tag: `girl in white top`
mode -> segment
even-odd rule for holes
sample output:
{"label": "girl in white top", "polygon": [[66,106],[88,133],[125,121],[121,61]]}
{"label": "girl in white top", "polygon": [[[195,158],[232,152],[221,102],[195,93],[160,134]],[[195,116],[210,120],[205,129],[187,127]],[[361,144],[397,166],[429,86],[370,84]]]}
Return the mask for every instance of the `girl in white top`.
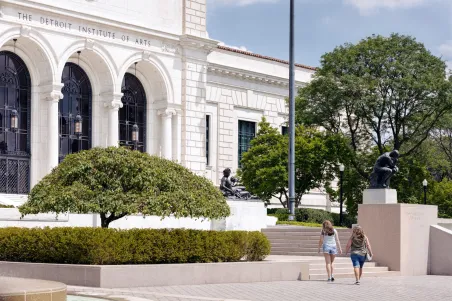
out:
{"label": "girl in white top", "polygon": [[338,252],[338,248],[341,255],[342,251],[337,231],[333,228],[332,224],[329,220],[323,221],[323,226],[319,242],[319,246],[318,250],[319,254],[322,246],[322,251],[324,255],[328,277],[328,282],[334,281],[333,270],[333,266],[334,260]]}

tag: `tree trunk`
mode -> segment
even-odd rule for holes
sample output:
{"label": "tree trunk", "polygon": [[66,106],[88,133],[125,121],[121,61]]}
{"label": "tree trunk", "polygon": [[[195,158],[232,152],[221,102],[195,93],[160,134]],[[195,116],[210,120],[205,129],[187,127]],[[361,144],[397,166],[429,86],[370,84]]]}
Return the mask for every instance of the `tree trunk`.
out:
{"label": "tree trunk", "polygon": [[101,227],[104,228],[108,228],[110,222],[108,220],[105,213],[101,213],[100,215],[101,221]]}
{"label": "tree trunk", "polygon": [[106,213],[100,213],[101,223],[101,227],[104,228],[108,228],[110,223],[112,222],[128,215],[127,213],[122,213],[117,216],[116,215],[115,213],[112,213],[107,217]]}

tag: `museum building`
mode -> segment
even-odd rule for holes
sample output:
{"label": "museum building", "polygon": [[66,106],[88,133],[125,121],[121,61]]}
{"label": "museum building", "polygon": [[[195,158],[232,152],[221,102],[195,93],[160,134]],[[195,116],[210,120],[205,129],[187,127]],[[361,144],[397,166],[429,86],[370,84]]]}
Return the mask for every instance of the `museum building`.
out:
{"label": "museum building", "polygon": [[[224,169],[230,167],[234,174],[240,164],[241,154],[247,150],[263,115],[274,126],[284,132],[288,113],[285,99],[288,95],[288,62],[224,46],[217,41],[209,39],[206,26],[206,0],[3,0],[0,5],[0,203],[20,203],[34,185],[63,160],[66,155],[91,148],[122,145],[177,161],[199,175],[205,176],[218,185]],[[296,64],[296,85],[300,86],[310,81],[316,68]],[[320,199],[320,207],[325,206],[324,195]]]}

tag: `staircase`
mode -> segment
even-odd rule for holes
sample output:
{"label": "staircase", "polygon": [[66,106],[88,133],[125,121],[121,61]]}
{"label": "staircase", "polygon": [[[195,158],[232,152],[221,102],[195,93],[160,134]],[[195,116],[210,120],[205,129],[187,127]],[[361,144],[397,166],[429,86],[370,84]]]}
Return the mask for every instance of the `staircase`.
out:
{"label": "staircase", "polygon": [[[309,262],[310,266],[309,273],[310,275],[309,280],[326,280],[327,276],[323,254],[318,254],[318,247],[321,229],[319,228],[308,228],[293,226],[276,226],[261,230],[269,240],[271,244],[271,253],[272,257],[290,257],[296,261]],[[334,278],[354,278],[354,273],[350,258],[344,254],[339,254],[334,263]],[[363,277],[372,277],[399,276],[400,272],[395,272],[389,271],[388,267],[383,267],[374,262],[366,262]],[[347,242],[351,235],[351,229],[337,229],[343,252],[345,253]]]}
{"label": "staircase", "polygon": [[[271,255],[282,255],[305,256],[321,256],[323,255],[318,253],[318,248],[321,230],[321,228],[310,228],[291,226],[277,226],[261,230],[267,237],[271,244]],[[346,245],[352,233],[350,229],[337,229],[342,249],[345,252]],[[344,255],[338,255],[339,256],[346,256]]]}

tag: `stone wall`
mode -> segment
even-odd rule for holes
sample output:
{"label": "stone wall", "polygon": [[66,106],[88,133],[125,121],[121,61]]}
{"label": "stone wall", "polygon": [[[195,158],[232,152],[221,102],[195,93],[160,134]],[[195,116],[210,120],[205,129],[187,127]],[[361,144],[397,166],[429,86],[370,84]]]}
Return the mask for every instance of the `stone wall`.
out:
{"label": "stone wall", "polygon": [[206,37],[206,0],[182,0],[184,3],[184,13],[183,11],[184,19],[184,33],[190,35],[201,37]]}

